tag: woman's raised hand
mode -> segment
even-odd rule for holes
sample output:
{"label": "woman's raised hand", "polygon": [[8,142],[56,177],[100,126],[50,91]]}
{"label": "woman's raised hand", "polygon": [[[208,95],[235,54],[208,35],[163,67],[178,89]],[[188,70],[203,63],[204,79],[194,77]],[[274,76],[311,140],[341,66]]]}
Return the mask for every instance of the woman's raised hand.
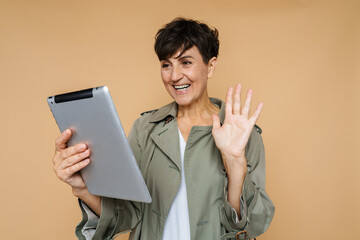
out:
{"label": "woman's raised hand", "polygon": [[264,103],[260,103],[257,107],[253,115],[249,118],[251,100],[253,93],[251,89],[248,91],[243,109],[241,106],[241,85],[239,84],[235,88],[234,104],[232,103],[233,97],[233,89],[231,86],[227,92],[225,107],[225,117],[223,125],[221,127],[219,116],[213,114],[213,128],[212,132],[215,142],[221,153],[226,171],[231,174],[232,169],[241,169],[246,172],[246,167],[245,148],[252,130],[258,118]]}
{"label": "woman's raised hand", "polygon": [[78,144],[74,146],[67,147],[66,142],[71,138],[72,134],[71,129],[66,129],[63,133],[56,138],[55,143],[55,153],[53,158],[54,170],[58,178],[62,181],[68,184],[73,188],[73,192],[86,189],[86,186],[81,176],[78,171],[88,165],[90,161],[89,157],[90,155],[90,151],[85,144]]}

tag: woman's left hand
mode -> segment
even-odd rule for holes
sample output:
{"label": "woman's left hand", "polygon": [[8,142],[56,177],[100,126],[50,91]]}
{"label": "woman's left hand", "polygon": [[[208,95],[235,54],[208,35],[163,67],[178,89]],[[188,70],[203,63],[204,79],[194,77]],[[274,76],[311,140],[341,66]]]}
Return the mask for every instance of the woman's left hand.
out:
{"label": "woman's left hand", "polygon": [[244,106],[241,110],[241,102],[240,98],[241,94],[241,85],[237,84],[235,91],[234,104],[232,104],[233,93],[233,89],[231,86],[227,92],[225,107],[225,117],[223,125],[221,127],[219,116],[213,114],[213,127],[212,132],[215,142],[221,153],[226,171],[227,171],[228,175],[238,175],[239,171],[246,175],[247,165],[245,154],[245,148],[252,130],[260,114],[263,105],[262,101],[257,107],[253,115],[249,118],[251,100],[253,94],[252,89],[248,90]]}

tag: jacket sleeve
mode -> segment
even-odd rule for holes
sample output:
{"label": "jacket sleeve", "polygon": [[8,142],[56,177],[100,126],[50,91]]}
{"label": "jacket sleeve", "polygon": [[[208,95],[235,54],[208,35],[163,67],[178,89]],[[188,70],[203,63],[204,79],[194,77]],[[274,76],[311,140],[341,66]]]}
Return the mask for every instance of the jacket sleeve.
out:
{"label": "jacket sleeve", "polygon": [[275,207],[265,191],[265,153],[262,138],[259,132],[254,128],[250,136],[246,149],[246,155],[248,168],[247,171],[248,171],[244,181],[242,194],[240,199],[242,211],[241,212],[241,220],[237,221],[236,211],[232,208],[227,199],[228,190],[227,189],[228,182],[227,177],[225,177],[224,194],[221,211],[221,221],[227,233],[222,236],[223,239],[230,238],[235,238],[238,233],[238,239],[248,239],[256,237],[265,232],[269,226],[274,215]]}
{"label": "jacket sleeve", "polygon": [[[95,240],[112,239],[113,236],[120,232],[132,229],[136,227],[140,221],[141,203],[113,198],[101,197],[101,214],[99,218],[94,218],[89,210],[84,203],[80,200],[79,203],[82,213],[82,221],[77,225],[75,233],[78,239],[84,240],[91,239]],[[141,157],[141,148],[138,141],[138,132],[136,128],[136,121],[128,135],[128,140],[132,149],[136,160],[139,161]]]}

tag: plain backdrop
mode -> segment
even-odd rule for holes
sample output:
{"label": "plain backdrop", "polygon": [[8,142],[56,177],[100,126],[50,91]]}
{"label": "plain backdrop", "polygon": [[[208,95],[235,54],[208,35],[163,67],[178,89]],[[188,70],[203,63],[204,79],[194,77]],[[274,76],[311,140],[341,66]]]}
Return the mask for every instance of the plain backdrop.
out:
{"label": "plain backdrop", "polygon": [[[160,1],[26,0],[0,0],[0,52],[1,106],[0,131],[1,163],[0,172],[1,208],[0,229],[1,239],[75,239],[74,228],[81,218],[76,199],[72,195],[70,187],[58,180],[54,174],[51,160],[54,152],[54,140],[59,131],[46,102],[46,96],[103,85],[108,85],[126,132],[141,112],[161,107],[171,101],[162,84],[160,76],[160,65],[153,50],[154,36],[157,30],[177,16],[194,18],[216,27],[220,33],[220,53],[216,74],[208,83],[210,95],[224,99],[227,88],[241,82],[245,89],[254,88],[254,103],[265,102],[258,124],[263,130],[267,165],[266,190],[276,206],[275,216],[269,230],[258,239],[266,240],[339,239],[360,239],[360,212],[359,141],[360,39],[360,0],[288,0]],[[126,235],[117,239],[126,239]]]}

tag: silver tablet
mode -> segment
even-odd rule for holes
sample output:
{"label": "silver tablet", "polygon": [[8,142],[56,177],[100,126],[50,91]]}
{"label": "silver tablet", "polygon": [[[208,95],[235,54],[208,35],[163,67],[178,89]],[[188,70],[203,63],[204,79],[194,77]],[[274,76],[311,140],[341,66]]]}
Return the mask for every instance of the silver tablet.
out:
{"label": "silver tablet", "polygon": [[47,99],[48,103],[61,132],[68,128],[72,129],[73,135],[69,141],[67,146],[71,146],[80,143],[86,143],[91,151],[90,160],[90,164],[81,170],[81,174],[88,188],[89,192],[95,195],[150,203],[151,198],[144,180],[131,149],[113,103],[108,88],[105,86],[73,92],[52,96]]}

